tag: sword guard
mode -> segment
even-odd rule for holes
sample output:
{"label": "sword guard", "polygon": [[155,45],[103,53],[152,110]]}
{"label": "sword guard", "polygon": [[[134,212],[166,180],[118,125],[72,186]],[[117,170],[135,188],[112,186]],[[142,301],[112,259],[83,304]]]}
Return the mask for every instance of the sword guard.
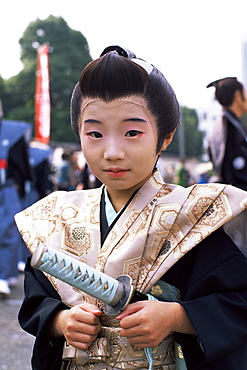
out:
{"label": "sword guard", "polygon": [[116,316],[121,313],[120,312],[124,310],[125,308],[130,302],[134,294],[134,288],[132,284],[132,279],[130,276],[126,275],[120,275],[116,280],[120,282],[121,290],[121,295],[117,304],[113,307],[105,303],[104,308],[105,313],[111,316]]}

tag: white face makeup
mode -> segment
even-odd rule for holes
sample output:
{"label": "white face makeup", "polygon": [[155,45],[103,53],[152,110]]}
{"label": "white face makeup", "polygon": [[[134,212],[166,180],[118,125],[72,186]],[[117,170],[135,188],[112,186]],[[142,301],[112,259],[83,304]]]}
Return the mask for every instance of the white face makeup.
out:
{"label": "white face makeup", "polygon": [[102,182],[106,184],[108,192],[115,191],[123,191],[136,190],[150,177],[158,157],[156,153],[157,135],[155,120],[148,110],[144,99],[136,96],[132,96],[118,100],[114,100],[108,103],[101,100],[89,99],[84,99],[82,106],[82,110],[80,124],[80,136],[83,152],[89,166],[93,172]]}

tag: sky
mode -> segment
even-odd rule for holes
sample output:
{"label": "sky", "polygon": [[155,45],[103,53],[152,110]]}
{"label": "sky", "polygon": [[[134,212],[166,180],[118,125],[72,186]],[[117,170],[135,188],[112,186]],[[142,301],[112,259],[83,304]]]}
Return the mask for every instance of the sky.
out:
{"label": "sky", "polygon": [[247,39],[247,0],[241,0],[140,0],[71,0],[67,1],[55,0],[42,0],[38,2],[31,0],[7,0],[1,8],[0,35],[0,74],[5,80],[19,73],[23,66],[20,60],[20,46],[18,41],[29,24],[38,18],[44,20],[50,15],[63,17],[70,28],[80,31],[86,38],[88,42],[92,59],[97,58],[106,46],[118,44],[131,50],[139,57],[154,65],[161,70],[174,89],[180,104],[192,108],[204,109],[210,105],[213,99],[214,89],[206,89],[206,85],[211,81],[228,76],[236,76],[241,82],[243,78],[242,51],[242,42]]}

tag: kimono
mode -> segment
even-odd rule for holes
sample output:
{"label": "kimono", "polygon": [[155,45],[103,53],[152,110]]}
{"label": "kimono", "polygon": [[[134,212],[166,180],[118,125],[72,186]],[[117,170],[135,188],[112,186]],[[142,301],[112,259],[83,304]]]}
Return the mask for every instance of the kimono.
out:
{"label": "kimono", "polygon": [[[213,130],[209,139],[208,148],[209,154],[214,166],[214,174],[212,181],[216,181],[235,186],[246,191],[247,189],[247,132],[244,126],[232,111],[226,110],[216,120]],[[240,248],[243,253],[247,256],[247,210],[246,210],[228,223],[227,228],[227,232],[231,237],[235,244]]]}
{"label": "kimono", "polygon": [[226,110],[217,119],[209,139],[208,148],[209,154],[214,166],[214,170],[217,180],[218,181],[227,184],[231,184],[244,190],[247,190],[247,134],[246,130],[241,122],[232,111]]}
{"label": "kimono", "polygon": [[[205,184],[184,188],[174,185],[164,184],[157,170],[144,185],[137,191],[107,230],[107,235],[103,236],[104,208],[102,197],[104,187],[89,190],[69,192],[60,191],[53,193],[15,216],[17,225],[31,253],[35,251],[38,245],[44,244],[67,254],[115,278],[123,274],[129,275],[136,290],[145,293],[150,292],[156,299],[177,301],[182,304],[196,331],[198,336],[176,333],[172,333],[153,349],[154,368],[167,370],[186,369],[236,370],[247,366],[247,260],[224,231],[222,227],[226,222],[247,207],[247,193],[239,189],[221,184]],[[32,361],[33,370],[55,370],[60,369],[62,358],[70,361],[69,369],[147,369],[149,365],[143,349],[137,349],[121,336],[117,320],[104,314],[100,317],[102,329],[98,337],[86,351],[78,350],[67,345],[64,338],[55,339],[49,338],[46,331],[49,320],[57,311],[85,302],[90,302],[102,307],[102,303],[84,293],[53,277],[33,269],[27,262],[25,284],[25,298],[19,314],[19,320],[23,329],[36,336]]]}

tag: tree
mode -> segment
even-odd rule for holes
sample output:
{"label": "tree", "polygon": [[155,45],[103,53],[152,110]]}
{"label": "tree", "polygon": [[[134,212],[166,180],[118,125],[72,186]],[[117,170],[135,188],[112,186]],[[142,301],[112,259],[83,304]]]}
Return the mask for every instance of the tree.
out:
{"label": "tree", "polygon": [[16,76],[12,77],[5,82],[5,90],[3,96],[3,101],[5,116],[6,119],[24,120],[30,122],[34,122],[34,104],[35,82],[35,76],[37,61],[37,48],[44,43],[49,43],[50,69],[51,114],[51,140],[64,142],[75,141],[76,137],[69,128],[70,123],[69,110],[70,99],[72,91],[79,78],[81,72],[85,65],[89,63],[92,59],[90,55],[89,48],[86,38],[80,32],[71,29],[63,18],[50,15],[46,20],[37,20],[29,24],[19,41],[21,48],[21,60],[23,64],[23,70]]}
{"label": "tree", "polygon": [[[198,130],[198,116],[196,110],[185,107],[181,107],[181,118],[183,130],[184,143],[184,147],[185,157],[192,157],[199,158],[203,151],[203,136],[202,132]],[[179,139],[179,132],[180,128],[179,126],[175,134],[172,143],[168,147],[166,151],[167,154],[171,154],[173,155],[180,156]]]}
{"label": "tree", "polygon": [[2,106],[4,102],[3,99],[3,98],[5,95],[5,85],[4,80],[1,76],[0,74],[0,101],[1,107],[0,105],[0,110],[2,110]]}

